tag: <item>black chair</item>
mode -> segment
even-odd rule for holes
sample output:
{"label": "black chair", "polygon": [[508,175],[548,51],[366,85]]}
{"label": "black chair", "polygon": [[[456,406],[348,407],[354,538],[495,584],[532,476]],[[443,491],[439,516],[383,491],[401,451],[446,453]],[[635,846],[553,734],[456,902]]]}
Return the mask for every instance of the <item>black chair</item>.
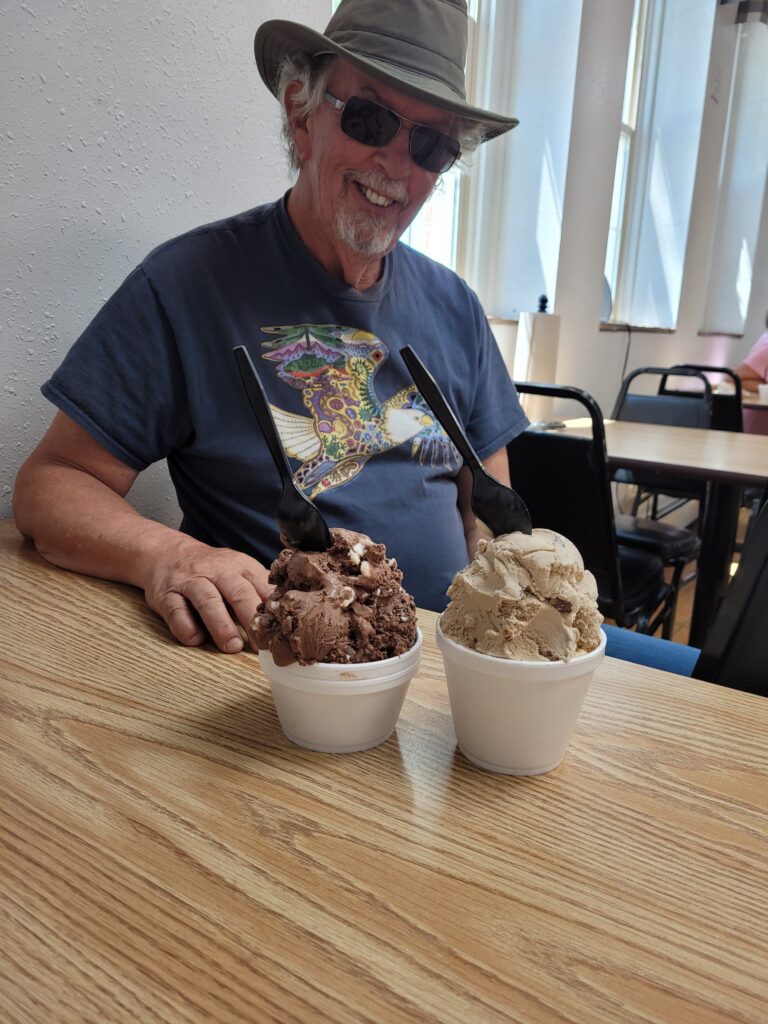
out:
{"label": "black chair", "polygon": [[[712,396],[712,429],[737,432],[743,432],[742,381],[733,369],[726,367],[687,363],[674,365],[671,370],[681,366],[699,370],[706,375],[713,374],[730,378],[732,390],[728,393],[721,393],[715,390]],[[747,526],[747,534],[751,528],[754,518],[765,499],[765,489],[752,486],[744,486],[741,492],[741,506],[750,510]],[[735,542],[735,549],[741,551],[742,542]],[[665,387],[665,394],[673,392]]]}
{"label": "black chair", "polygon": [[682,577],[686,566],[698,559],[701,546],[700,539],[695,531],[650,518],[620,513],[615,513],[615,528],[619,544],[655,555],[660,558],[664,566],[671,569],[670,585],[673,593],[673,607],[669,622],[671,627],[664,635],[668,639],[675,613],[681,585],[696,575],[693,571],[689,577]]}
{"label": "black chair", "polygon": [[[667,369],[651,367],[636,370],[625,379],[614,410],[614,418],[679,426],[705,427],[713,422],[716,407],[724,421],[733,413],[733,398],[714,394],[705,372],[716,369],[678,364]],[[631,514],[616,514],[616,530],[619,543],[658,555],[671,570],[675,607],[686,566],[698,558],[701,543],[696,531],[665,523],[657,518],[659,494],[664,494],[678,499],[680,504],[693,500],[706,501],[706,485],[672,479],[662,474],[647,475],[620,469],[614,476],[615,482],[635,484],[637,491]],[[657,394],[653,395],[638,395],[629,391],[634,380],[650,373],[659,378]],[[691,377],[700,385],[696,390],[673,389],[668,382]],[[642,517],[637,514],[646,499],[652,502],[651,516]],[[716,398],[726,400],[716,406]],[[741,407],[739,395],[738,409],[740,415]]]}
{"label": "black chair", "polygon": [[695,678],[762,695],[768,697],[768,630],[766,626],[766,609],[768,605],[768,503],[764,503],[755,518],[744,546],[738,570],[728,586],[693,672]]}
{"label": "black chair", "polygon": [[[672,372],[671,368],[647,367],[635,370],[623,380],[611,418],[618,420],[697,428],[710,428],[712,421],[712,390],[710,382],[702,371],[683,366],[675,368],[674,376],[695,379],[701,384],[699,391],[686,390],[664,393],[663,389]],[[636,515],[641,505],[648,500],[651,504],[651,519],[660,518],[658,499],[661,494],[678,499],[677,507],[691,500],[706,501],[706,484],[680,480],[665,470],[645,471],[621,469],[614,474],[615,482],[636,485],[637,491],[631,514]],[[642,376],[654,376],[659,378],[658,390],[656,394],[635,393],[629,389]]]}
{"label": "black chair", "polygon": [[[742,387],[740,378],[731,368],[699,364],[687,363],[683,364],[674,364],[670,369],[670,377],[676,377],[675,370],[690,369],[701,372],[706,376],[716,375],[729,377],[733,389],[732,393],[720,393],[716,389],[712,392],[711,429],[739,432],[743,431]],[[668,378],[662,378],[659,388],[659,394],[670,394],[679,396],[684,393],[668,386]]]}
{"label": "black chair", "polygon": [[581,552],[585,565],[596,577],[601,613],[623,627],[635,627],[639,632],[654,633],[661,627],[665,638],[669,636],[674,605],[672,589],[665,580],[663,562],[655,555],[619,545],[615,532],[613,504],[607,463],[603,415],[593,398],[581,389],[516,381],[519,393],[573,400],[586,409],[592,422],[592,437],[582,437],[551,430],[528,429],[507,446],[512,484],[526,503],[535,526],[551,529],[569,538]]}
{"label": "black chair", "polygon": [[[647,367],[636,369],[624,378],[612,414],[613,419],[684,427],[710,428],[712,419],[712,390],[711,385],[704,373],[692,367],[680,366],[673,368]],[[702,383],[699,390],[679,390],[663,392],[670,375],[695,379]],[[654,394],[631,392],[632,385],[643,376],[655,376],[659,378],[658,391]]]}
{"label": "black chair", "polygon": [[[732,393],[722,394],[715,390],[713,394],[712,429],[743,432],[742,386],[740,377],[731,368],[696,364],[680,364],[700,370],[706,374],[716,374],[729,377],[733,388]],[[741,507],[749,509],[749,516],[746,528],[746,535],[750,532],[757,514],[768,496],[768,487],[744,486],[741,491]],[[740,541],[735,543],[735,550],[741,551],[744,543]]]}

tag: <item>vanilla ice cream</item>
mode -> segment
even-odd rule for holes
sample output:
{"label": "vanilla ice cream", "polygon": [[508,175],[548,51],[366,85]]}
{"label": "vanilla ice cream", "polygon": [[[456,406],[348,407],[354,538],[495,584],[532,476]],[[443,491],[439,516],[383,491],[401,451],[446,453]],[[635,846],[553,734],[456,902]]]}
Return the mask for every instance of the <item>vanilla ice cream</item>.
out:
{"label": "vanilla ice cream", "polygon": [[595,650],[600,645],[602,617],[597,608],[597,587],[593,575],[586,570],[577,548],[564,536],[546,529],[534,529],[530,535],[518,532],[480,541],[474,558],[468,567],[456,574],[447,592],[451,600],[441,617],[440,625],[444,635],[465,647],[492,656],[514,660],[567,661],[577,654]]}

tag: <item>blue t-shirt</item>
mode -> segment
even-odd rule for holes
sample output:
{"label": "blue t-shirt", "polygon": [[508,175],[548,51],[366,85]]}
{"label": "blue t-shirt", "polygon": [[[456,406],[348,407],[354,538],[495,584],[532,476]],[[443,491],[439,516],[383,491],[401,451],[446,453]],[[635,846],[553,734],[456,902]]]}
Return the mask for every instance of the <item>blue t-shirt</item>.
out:
{"label": "blue t-shirt", "polygon": [[244,344],[259,372],[299,484],[331,525],[360,531],[385,544],[404,572],[404,584],[422,608],[443,609],[452,575],[467,562],[467,550],[457,503],[458,454],[430,415],[398,352],[403,345],[412,344],[454,407],[481,459],[494,453],[524,429],[527,423],[476,295],[454,273],[400,244],[386,257],[380,281],[361,292],[325,272],[306,249],[289,220],[283,200],[189,232],[155,249],[105,304],[41,391],[120,461],[139,471],[165,457],[183,514],[182,530],[208,544],[242,550],[268,566],[281,547],[274,517],[280,481],[243,388],[232,349]]}

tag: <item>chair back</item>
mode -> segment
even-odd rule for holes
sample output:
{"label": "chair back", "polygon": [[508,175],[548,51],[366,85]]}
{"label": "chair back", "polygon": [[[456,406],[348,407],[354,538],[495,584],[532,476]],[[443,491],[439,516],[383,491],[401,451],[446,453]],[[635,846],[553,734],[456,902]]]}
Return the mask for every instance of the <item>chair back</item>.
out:
{"label": "chair back", "polygon": [[554,398],[569,399],[582,404],[592,421],[592,437],[578,437],[552,430],[529,428],[507,445],[512,485],[525,501],[535,526],[553,530],[570,539],[580,551],[585,565],[595,576],[601,597],[611,605],[603,612],[620,625],[624,624],[623,592],[607,463],[605,436],[602,414],[594,399],[586,392],[574,387],[515,382],[518,392]]}
{"label": "chair back", "polygon": [[766,626],[766,609],[768,605],[768,502],[765,502],[754,520],[742,550],[739,568],[728,586],[693,672],[694,678],[721,684],[752,693],[768,696],[768,630]]}
{"label": "chair back", "polygon": [[[680,391],[665,393],[660,390],[671,373],[671,368],[647,367],[637,369],[624,378],[612,415],[612,419],[675,426],[702,428],[710,428],[712,417],[712,388],[706,376],[699,370],[682,366],[675,369],[675,375],[697,379],[701,384],[701,389],[696,391]],[[654,394],[631,393],[630,388],[639,377],[655,375],[660,378],[659,393]]]}
{"label": "chair back", "polygon": [[[672,372],[671,368],[648,367],[636,369],[624,379],[611,417],[618,420],[703,429],[710,427],[712,418],[712,387],[704,373],[697,369],[681,366]],[[704,482],[685,480],[664,470],[638,470],[618,469],[613,478],[620,483],[633,484],[639,488],[637,496],[661,494],[684,500],[706,501],[707,486]],[[700,385],[699,389],[665,393],[662,389],[670,375],[690,378]],[[659,394],[638,394],[630,390],[634,382],[644,376],[655,376],[658,380]]]}
{"label": "chair back", "polygon": [[[684,368],[698,370],[706,376],[710,374],[716,374],[730,378],[733,389],[732,393],[723,394],[715,390],[712,394],[712,406],[711,429],[739,432],[743,432],[742,387],[740,378],[731,368],[698,364],[687,363],[671,366],[671,371],[679,370]],[[663,378],[659,388],[659,393],[670,394],[682,393],[668,387],[667,378]],[[675,376],[675,372],[671,372],[670,376]]]}

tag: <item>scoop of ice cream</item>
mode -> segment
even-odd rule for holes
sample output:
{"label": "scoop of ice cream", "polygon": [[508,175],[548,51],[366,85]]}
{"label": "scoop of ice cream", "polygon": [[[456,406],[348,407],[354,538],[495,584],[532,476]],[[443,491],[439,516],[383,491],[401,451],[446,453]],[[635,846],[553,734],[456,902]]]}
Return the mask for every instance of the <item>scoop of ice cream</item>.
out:
{"label": "scoop of ice cream", "polygon": [[395,560],[387,557],[384,545],[375,543],[366,535],[342,529],[332,529],[332,548],[323,552],[306,552],[286,547],[271,565],[269,580],[275,586],[271,597],[260,606],[248,630],[254,647],[269,650],[276,664],[283,665],[296,661],[303,665],[319,662],[350,663],[376,661],[406,653],[416,642],[415,600],[401,587],[402,575]]}
{"label": "scoop of ice cream", "polygon": [[451,600],[440,620],[442,633],[462,645],[485,654],[516,660],[568,660],[579,652],[587,652],[599,647],[602,617],[597,608],[597,587],[593,575],[586,570],[577,548],[565,537],[547,529],[534,529],[531,535],[515,532],[479,542],[476,554],[469,566],[457,573],[447,592]]}

